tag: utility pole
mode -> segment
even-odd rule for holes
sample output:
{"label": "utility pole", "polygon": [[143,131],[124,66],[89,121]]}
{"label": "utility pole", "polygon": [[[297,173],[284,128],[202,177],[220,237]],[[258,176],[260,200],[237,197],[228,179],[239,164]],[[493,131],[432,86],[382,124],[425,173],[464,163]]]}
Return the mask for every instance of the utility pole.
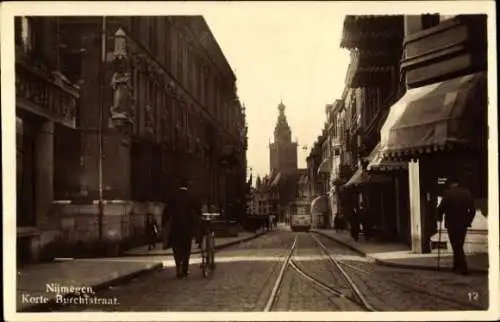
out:
{"label": "utility pole", "polygon": [[107,41],[106,36],[106,17],[102,16],[101,35],[101,58],[99,68],[99,104],[98,108],[99,118],[97,140],[98,138],[98,192],[99,196],[98,205],[98,235],[99,241],[103,242],[103,218],[104,214],[103,191],[103,123],[104,101],[104,83],[105,75],[106,53],[106,47]]}

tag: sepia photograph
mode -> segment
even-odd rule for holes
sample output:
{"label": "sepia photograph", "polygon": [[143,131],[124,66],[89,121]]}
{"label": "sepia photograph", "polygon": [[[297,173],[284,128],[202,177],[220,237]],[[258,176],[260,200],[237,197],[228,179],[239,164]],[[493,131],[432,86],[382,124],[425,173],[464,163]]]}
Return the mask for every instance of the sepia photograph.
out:
{"label": "sepia photograph", "polygon": [[497,320],[499,316],[498,156],[495,10],[491,1],[415,2],[407,8],[403,2],[232,2],[63,3],[2,4],[2,133],[4,293],[5,320],[261,320]]}

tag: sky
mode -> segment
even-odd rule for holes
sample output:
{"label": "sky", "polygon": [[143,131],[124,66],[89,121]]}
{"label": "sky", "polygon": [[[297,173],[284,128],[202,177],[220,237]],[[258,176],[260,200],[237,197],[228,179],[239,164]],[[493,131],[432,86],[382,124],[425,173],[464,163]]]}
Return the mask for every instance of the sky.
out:
{"label": "sky", "polygon": [[342,30],[344,15],[336,13],[333,6],[325,7],[325,10],[309,10],[304,12],[304,6],[296,6],[290,4],[277,7],[257,6],[253,8],[245,7],[243,11],[230,7],[226,10],[203,14],[205,19],[237,77],[238,94],[241,102],[246,106],[249,139],[247,157],[249,172],[253,173],[254,178],[258,175],[263,176],[269,172],[269,142],[273,140],[274,127],[278,116],[278,105],[281,99],[286,107],[285,113],[292,132],[292,140],[298,140],[298,168],[305,168],[307,154],[320,133],[326,119],[325,106],[340,98],[344,88],[345,77],[349,61],[349,51],[340,48],[340,39]]}

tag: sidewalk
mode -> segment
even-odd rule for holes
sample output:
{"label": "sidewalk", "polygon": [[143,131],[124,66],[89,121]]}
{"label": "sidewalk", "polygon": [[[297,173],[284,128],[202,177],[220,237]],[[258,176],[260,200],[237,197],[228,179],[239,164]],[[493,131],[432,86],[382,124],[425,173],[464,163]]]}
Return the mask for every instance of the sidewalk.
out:
{"label": "sidewalk", "polygon": [[[56,289],[62,287],[90,287],[95,292],[155,270],[162,269],[166,256],[172,255],[172,249],[162,250],[161,244],[157,244],[157,250],[148,251],[146,247],[141,247],[127,252],[122,257],[81,259],[59,259],[54,262],[29,265],[17,269],[16,300],[18,312],[41,311],[47,311],[59,305],[56,300],[57,290],[51,292],[49,288]],[[237,238],[216,238],[216,250],[253,239],[267,233],[263,231],[256,233],[241,232]],[[63,297],[74,293],[74,291],[64,291],[59,292]],[[193,254],[199,253],[198,247],[193,247]],[[39,303],[27,303],[35,300]]]}
{"label": "sidewalk", "polygon": [[[436,270],[437,262],[437,250],[433,250],[431,254],[424,254],[412,253],[408,246],[392,242],[366,241],[361,238],[357,243],[352,239],[348,231],[338,232],[334,230],[322,229],[315,229],[314,231],[324,236],[334,240],[373,260],[377,263],[381,265],[405,268],[432,270]],[[466,254],[470,273],[488,273],[488,253],[470,253]],[[451,271],[453,263],[452,260],[452,253],[448,250],[441,249],[440,270],[447,271]]]}
{"label": "sidewalk", "polygon": [[[237,237],[217,237],[215,240],[215,248],[216,250],[234,245],[251,240],[260,236],[267,232],[259,232],[255,233],[245,232],[240,232]],[[162,248],[162,243],[157,243],[156,248],[152,250],[148,250],[148,246],[143,246],[136,248],[130,250],[123,253],[122,256],[131,256],[135,257],[140,256],[170,256],[174,254],[171,248],[164,250]],[[192,254],[199,254],[200,252],[197,244],[193,240],[192,247]]]}

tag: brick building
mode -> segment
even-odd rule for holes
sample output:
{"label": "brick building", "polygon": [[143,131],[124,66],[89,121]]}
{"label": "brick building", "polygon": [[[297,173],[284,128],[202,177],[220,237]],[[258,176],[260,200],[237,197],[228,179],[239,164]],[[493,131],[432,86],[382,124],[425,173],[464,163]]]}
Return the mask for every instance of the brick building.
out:
{"label": "brick building", "polygon": [[[56,126],[50,143],[53,147],[52,157],[40,157],[36,162],[50,169],[39,175],[54,183],[44,193],[51,196],[35,196],[48,204],[37,208],[37,217],[49,212],[53,222],[52,238],[45,240],[39,248],[51,244],[61,252],[60,245],[90,245],[101,237],[106,241],[112,240],[125,246],[138,242],[143,232],[145,213],[150,212],[160,217],[165,202],[180,176],[189,176],[193,181],[193,190],[202,202],[214,205],[229,218],[236,219],[244,213],[246,197],[246,150],[247,146],[245,112],[238,99],[235,76],[204,19],[200,16],[137,17],[78,17],[66,18],[47,17],[25,18],[15,26],[18,35],[28,35],[27,40],[37,42],[37,50],[45,54],[28,57],[29,64],[35,64],[34,57],[41,57],[39,64],[54,75],[59,75],[59,83],[78,84],[79,90],[74,85],[59,102],[71,102],[71,108],[53,108],[72,116],[62,123],[70,126]],[[104,200],[100,213],[97,200]],[[19,79],[17,87],[22,88],[24,79]],[[24,193],[20,202],[26,205]],[[21,60],[16,56],[18,67]]]}

